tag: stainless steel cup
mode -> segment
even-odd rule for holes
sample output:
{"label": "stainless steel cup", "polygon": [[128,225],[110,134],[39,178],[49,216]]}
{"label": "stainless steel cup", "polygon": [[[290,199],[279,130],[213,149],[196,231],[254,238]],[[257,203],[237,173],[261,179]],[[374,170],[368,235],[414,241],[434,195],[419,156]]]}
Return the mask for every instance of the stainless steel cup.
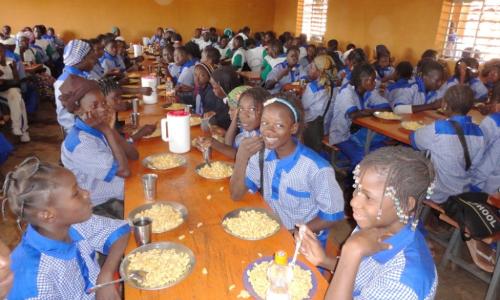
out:
{"label": "stainless steel cup", "polygon": [[138,127],[140,123],[140,113],[131,113],[131,123],[133,128],[138,128]]}
{"label": "stainless steel cup", "polygon": [[156,197],[157,187],[157,183],[158,175],[154,174],[144,174],[142,177],[142,181],[145,198],[146,201],[149,202],[155,201]]}
{"label": "stainless steel cup", "polygon": [[133,100],[132,98],[132,109],[133,113],[138,113],[139,100],[138,98],[134,98]]}
{"label": "stainless steel cup", "polygon": [[141,245],[149,244],[151,241],[152,227],[152,219],[147,217],[140,217],[133,220],[133,227],[135,240],[138,246],[143,246]]}

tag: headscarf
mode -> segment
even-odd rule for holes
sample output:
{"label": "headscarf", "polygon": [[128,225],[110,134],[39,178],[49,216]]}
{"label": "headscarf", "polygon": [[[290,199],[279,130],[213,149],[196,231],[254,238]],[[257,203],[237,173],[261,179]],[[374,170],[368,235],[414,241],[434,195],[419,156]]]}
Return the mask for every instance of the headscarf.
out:
{"label": "headscarf", "polygon": [[232,38],[233,34],[233,31],[229,28],[225,28],[223,32],[223,34],[229,37],[229,39]]}
{"label": "headscarf", "polygon": [[197,67],[199,66],[203,68],[209,75],[209,77],[212,77],[212,74],[214,70],[213,66],[212,66],[208,64],[203,63],[199,63],[195,66]]}
{"label": "headscarf", "polygon": [[334,62],[332,58],[328,55],[319,55],[314,58],[313,63],[315,66],[320,72],[320,76],[318,80],[319,84],[323,86],[330,87],[332,87],[331,86],[336,74],[336,67]]}
{"label": "headscarf", "polygon": [[81,62],[92,49],[90,45],[86,42],[81,40],[75,40],[70,41],[64,48],[63,59],[65,66],[72,66],[77,64]]}
{"label": "headscarf", "polygon": [[96,81],[90,80],[85,79],[79,76],[73,75],[69,75],[63,83],[60,88],[61,96],[60,94],[59,99],[68,112],[73,113],[80,107],[80,101],[88,92],[93,91],[100,91],[99,85]]}
{"label": "headscarf", "polygon": [[119,31],[121,30],[116,26],[113,26],[111,29],[111,34],[112,32],[115,36],[118,32]]}
{"label": "headscarf", "polygon": [[251,88],[251,86],[243,85],[235,88],[228,93],[228,104],[230,108],[236,108],[238,105],[239,99],[242,93],[246,91]]}

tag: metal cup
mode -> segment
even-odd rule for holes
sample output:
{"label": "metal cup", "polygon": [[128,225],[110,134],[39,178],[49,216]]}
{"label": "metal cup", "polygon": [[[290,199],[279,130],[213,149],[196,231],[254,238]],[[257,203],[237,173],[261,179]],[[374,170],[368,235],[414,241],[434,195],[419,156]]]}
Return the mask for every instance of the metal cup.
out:
{"label": "metal cup", "polygon": [[142,181],[145,198],[146,201],[149,202],[155,201],[156,197],[157,187],[157,181],[158,175],[154,174],[144,174],[142,177]]}
{"label": "metal cup", "polygon": [[134,128],[138,128],[139,124],[140,117],[140,113],[131,113],[131,119],[132,127]]}
{"label": "metal cup", "polygon": [[138,113],[139,100],[138,98],[134,98],[133,100],[132,98],[132,109],[133,113]]}
{"label": "metal cup", "polygon": [[149,244],[151,241],[152,225],[152,219],[147,217],[141,217],[134,219],[133,222],[132,221],[134,233],[135,240],[138,246],[143,246],[141,245]]}

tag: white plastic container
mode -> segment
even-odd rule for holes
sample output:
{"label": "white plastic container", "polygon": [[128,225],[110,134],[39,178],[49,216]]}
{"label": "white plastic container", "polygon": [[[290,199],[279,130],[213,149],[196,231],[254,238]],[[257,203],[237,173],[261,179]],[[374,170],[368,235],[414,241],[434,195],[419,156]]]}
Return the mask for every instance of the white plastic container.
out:
{"label": "white plastic container", "polygon": [[161,130],[161,134],[162,140],[169,143],[169,151],[173,153],[185,153],[189,151],[191,146],[190,129],[190,113],[183,111],[173,111],[168,113],[166,118],[163,118],[160,122]]}
{"label": "white plastic container", "polygon": [[141,45],[134,44],[133,47],[134,57],[137,57],[142,56],[143,52],[143,46]]}
{"label": "white plastic container", "polygon": [[149,38],[147,37],[143,37],[142,40],[143,44],[145,47],[148,46],[149,42]]}
{"label": "white plastic container", "polygon": [[157,80],[156,76],[152,76],[151,75],[147,76],[141,77],[141,86],[144,87],[148,87],[152,88],[153,92],[150,96],[143,95],[143,100],[145,104],[154,104],[158,102],[157,85]]}

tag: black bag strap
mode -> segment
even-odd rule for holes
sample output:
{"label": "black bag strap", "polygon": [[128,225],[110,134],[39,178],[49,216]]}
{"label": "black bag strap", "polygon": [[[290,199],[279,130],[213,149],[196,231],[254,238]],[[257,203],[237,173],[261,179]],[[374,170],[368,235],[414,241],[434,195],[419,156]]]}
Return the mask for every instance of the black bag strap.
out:
{"label": "black bag strap", "polygon": [[463,149],[466,167],[465,168],[466,172],[470,169],[471,165],[471,160],[470,155],[465,138],[464,132],[462,128],[458,122],[453,120],[449,120],[449,121],[452,125],[457,133],[458,137]]}
{"label": "black bag strap", "polygon": [[264,155],[265,147],[263,147],[259,152],[259,160],[260,178],[260,186],[259,191],[262,196],[265,194],[263,194],[264,178]]}
{"label": "black bag strap", "polygon": [[324,119],[328,111],[332,101],[334,86],[334,82],[332,81],[330,81],[330,92],[329,97],[326,108],[325,109],[322,115],[323,120]]}

